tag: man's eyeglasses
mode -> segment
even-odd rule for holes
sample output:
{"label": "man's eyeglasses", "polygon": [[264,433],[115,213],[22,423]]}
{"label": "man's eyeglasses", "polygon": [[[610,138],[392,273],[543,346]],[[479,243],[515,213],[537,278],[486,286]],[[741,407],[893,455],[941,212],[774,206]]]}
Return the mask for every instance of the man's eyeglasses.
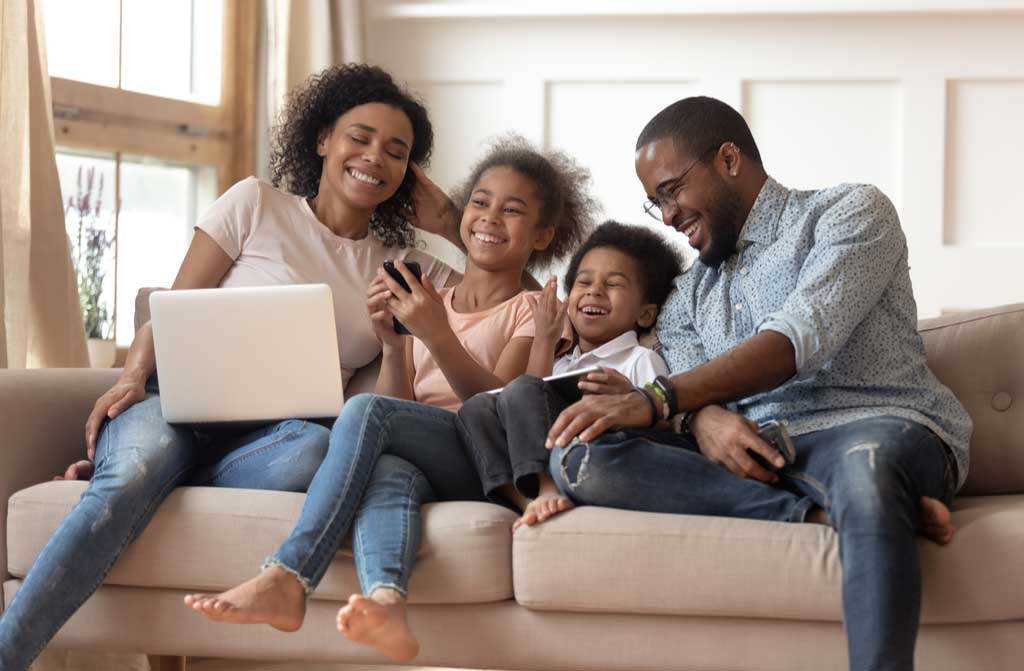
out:
{"label": "man's eyeglasses", "polygon": [[677,177],[668,182],[653,199],[649,198],[644,201],[643,208],[645,213],[658,222],[663,222],[663,210],[677,207],[675,200],[676,195],[683,185],[683,181],[696,165],[700,162],[710,153],[719,149],[717,145],[708,149],[691,162],[689,166]]}

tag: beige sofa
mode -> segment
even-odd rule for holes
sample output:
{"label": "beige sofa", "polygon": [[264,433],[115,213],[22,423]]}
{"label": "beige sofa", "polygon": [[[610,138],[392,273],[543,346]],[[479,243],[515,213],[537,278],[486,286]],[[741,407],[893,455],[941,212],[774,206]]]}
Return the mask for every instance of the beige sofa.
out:
{"label": "beige sofa", "polygon": [[[411,587],[411,619],[423,642],[419,664],[508,669],[845,669],[845,641],[841,624],[840,577],[836,536],[826,527],[703,517],[648,514],[596,508],[580,508],[536,528],[510,532],[513,515],[500,507],[478,503],[440,503],[426,510],[424,543]],[[1024,651],[1024,303],[921,323],[933,370],[958,394],[975,421],[970,478],[955,506],[956,538],[947,548],[920,541],[924,580],[923,622],[918,645],[919,668],[929,671],[1019,670]],[[175,655],[380,663],[381,657],[349,644],[335,632],[332,619],[341,599],[359,589],[350,554],[341,551],[310,604],[306,625],[297,633],[213,624],[182,606],[182,595],[191,590],[219,590],[247,578],[286,536],[303,503],[301,494],[183,487],[170,496],[140,539],[128,549],[97,593],[58,634],[54,646]],[[5,525],[3,602],[8,604],[46,539],[84,489],[84,483],[45,482],[82,453],[82,424],[94,400],[114,380],[116,370],[0,371],[0,518]]]}

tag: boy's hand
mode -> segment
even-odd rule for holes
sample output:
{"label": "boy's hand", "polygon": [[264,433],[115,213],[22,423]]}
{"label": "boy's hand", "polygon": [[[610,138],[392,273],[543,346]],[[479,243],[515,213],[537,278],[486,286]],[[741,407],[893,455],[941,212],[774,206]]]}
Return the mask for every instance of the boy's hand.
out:
{"label": "boy's hand", "polygon": [[389,275],[382,268],[378,272],[378,277],[383,279],[391,295],[386,299],[386,306],[395,317],[414,335],[430,348],[436,337],[451,333],[446,310],[442,299],[426,275],[419,280],[411,273],[402,261],[396,259],[394,264],[410,287],[411,291],[406,291]]}
{"label": "boy's hand", "polygon": [[384,347],[390,347],[395,348],[403,346],[405,336],[396,332],[394,328],[394,318],[387,306],[387,301],[391,296],[391,292],[383,280],[384,270],[378,270],[377,276],[370,284],[367,291],[367,308],[371,320],[371,324],[374,334]]}
{"label": "boy's hand", "polygon": [[554,345],[563,336],[567,309],[567,301],[560,301],[557,297],[557,278],[553,275],[545,284],[539,297],[527,296],[534,318],[535,340]]}
{"label": "boy's hand", "polygon": [[578,383],[578,387],[585,393],[610,395],[615,394],[627,394],[633,390],[634,386],[629,379],[614,369],[603,369],[599,372],[590,373]]}

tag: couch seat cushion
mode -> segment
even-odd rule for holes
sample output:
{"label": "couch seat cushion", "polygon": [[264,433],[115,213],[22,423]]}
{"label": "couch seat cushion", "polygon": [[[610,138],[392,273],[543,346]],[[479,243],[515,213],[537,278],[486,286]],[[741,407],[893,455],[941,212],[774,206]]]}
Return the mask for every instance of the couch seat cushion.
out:
{"label": "couch seat cushion", "polygon": [[[299,493],[200,487],[182,487],[174,491],[157,511],[145,532],[127,549],[106,580],[107,584],[220,591],[251,577],[287,536],[297,519],[305,497]],[[487,503],[455,502],[426,505],[424,512],[424,537],[410,585],[410,602],[437,604],[485,603],[512,598],[510,525],[516,516],[507,509]],[[50,482],[24,489],[11,497],[8,514],[8,571],[17,577],[24,576],[42,547],[85,489],[85,482]],[[313,597],[340,600],[360,591],[350,551],[342,550],[336,557]]]}
{"label": "couch seat cushion", "polygon": [[[513,542],[514,590],[518,602],[532,609],[841,621],[841,575],[837,537],[831,529],[821,525],[776,523],[724,518],[642,513],[583,506],[535,527],[517,530]],[[1024,619],[1024,573],[1019,566],[1024,553],[1024,495],[960,498],[953,507],[957,536],[944,548],[923,539],[918,542],[924,579],[923,621],[927,623],[962,623]]]}

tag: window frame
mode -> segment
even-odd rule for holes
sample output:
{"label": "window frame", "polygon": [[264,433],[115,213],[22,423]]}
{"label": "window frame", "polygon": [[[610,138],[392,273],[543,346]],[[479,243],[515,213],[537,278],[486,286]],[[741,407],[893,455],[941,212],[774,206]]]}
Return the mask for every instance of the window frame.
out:
{"label": "window frame", "polygon": [[[110,153],[116,160],[114,231],[116,240],[120,211],[119,176],[122,157],[128,155],[177,163],[210,166],[216,170],[217,192],[223,194],[232,184],[256,172],[256,142],[258,79],[257,67],[261,4],[250,0],[221,0],[223,5],[221,93],[219,105],[211,105],[57,77],[50,78],[55,148]],[[123,365],[127,349],[119,346],[115,366]],[[115,307],[117,302],[117,246],[115,242],[114,266],[115,270]]]}

